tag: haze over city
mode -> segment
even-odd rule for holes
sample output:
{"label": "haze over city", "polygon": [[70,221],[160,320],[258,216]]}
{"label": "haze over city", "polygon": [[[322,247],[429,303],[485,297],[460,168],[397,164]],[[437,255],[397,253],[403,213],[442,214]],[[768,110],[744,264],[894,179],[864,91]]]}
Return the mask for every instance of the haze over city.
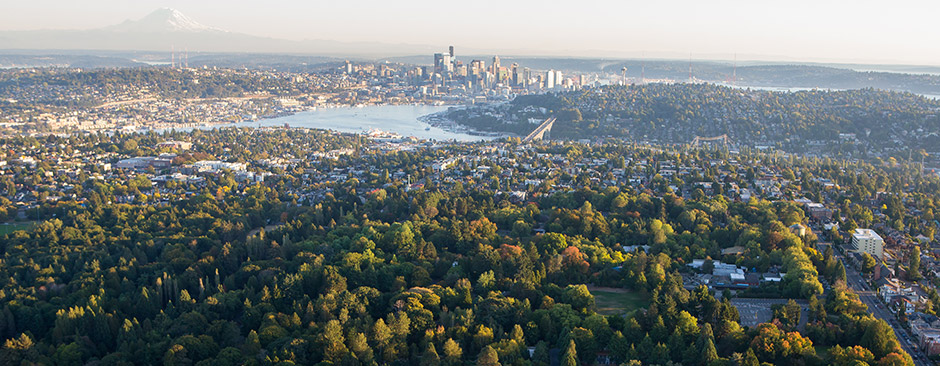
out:
{"label": "haze over city", "polygon": [[930,1],[906,1],[887,3],[872,1],[818,1],[802,0],[779,3],[732,0],[708,2],[677,0],[651,2],[590,0],[567,4],[554,4],[532,1],[483,1],[472,5],[458,2],[412,1],[406,3],[370,0],[347,2],[270,1],[261,6],[251,1],[135,1],[103,0],[87,1],[42,0],[26,2],[10,2],[0,16],[0,31],[101,28],[144,17],[155,9],[168,7],[176,9],[202,24],[232,32],[289,40],[328,40],[344,42],[377,42],[390,44],[431,45],[454,44],[464,50],[521,55],[592,57],[672,58],[720,59],[727,60],[737,57],[742,60],[872,63],[940,65],[940,49],[928,46],[940,43],[940,31],[931,25],[940,5]]}
{"label": "haze over city", "polygon": [[940,366],[940,56],[939,5],[925,1],[583,0],[578,2],[379,0],[8,0],[0,12],[0,365],[341,366]]}

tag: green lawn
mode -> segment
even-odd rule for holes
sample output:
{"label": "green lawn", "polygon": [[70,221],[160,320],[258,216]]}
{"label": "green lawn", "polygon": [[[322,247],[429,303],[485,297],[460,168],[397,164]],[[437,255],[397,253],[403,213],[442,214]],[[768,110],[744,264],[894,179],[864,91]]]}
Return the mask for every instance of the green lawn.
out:
{"label": "green lawn", "polygon": [[649,306],[649,302],[647,298],[639,293],[623,289],[590,287],[590,291],[595,299],[595,307],[598,314],[605,315],[627,315],[641,308],[645,308]]}
{"label": "green lawn", "polygon": [[8,223],[0,224],[0,235],[5,235],[17,231],[24,230],[28,230],[34,226],[34,222],[18,222],[14,223]]}

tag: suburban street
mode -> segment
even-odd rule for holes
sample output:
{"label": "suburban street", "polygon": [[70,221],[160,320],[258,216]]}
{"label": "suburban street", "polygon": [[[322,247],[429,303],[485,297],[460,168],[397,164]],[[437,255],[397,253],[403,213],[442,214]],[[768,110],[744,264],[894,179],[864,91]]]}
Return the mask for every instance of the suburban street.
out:
{"label": "suburban street", "polygon": [[930,361],[926,359],[916,346],[908,333],[900,324],[894,314],[887,309],[885,307],[877,297],[877,293],[871,290],[859,273],[851,266],[847,264],[843,261],[846,271],[848,286],[856,292],[863,303],[868,306],[869,310],[876,318],[884,320],[892,327],[900,344],[914,359],[915,365],[922,366],[933,365]]}

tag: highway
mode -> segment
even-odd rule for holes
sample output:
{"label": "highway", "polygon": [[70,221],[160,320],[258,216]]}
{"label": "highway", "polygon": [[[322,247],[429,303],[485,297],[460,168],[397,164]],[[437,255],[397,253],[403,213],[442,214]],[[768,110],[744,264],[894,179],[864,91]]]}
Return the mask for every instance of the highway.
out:
{"label": "highway", "polygon": [[884,304],[877,298],[877,293],[871,290],[859,273],[852,267],[843,261],[846,271],[848,286],[854,290],[859,296],[860,300],[867,306],[869,310],[876,318],[884,320],[892,327],[900,344],[914,359],[915,366],[931,366],[933,365],[915,346],[911,335],[902,327],[894,314],[886,308]]}
{"label": "highway", "polygon": [[556,119],[553,116],[545,121],[533,131],[522,140],[523,143],[528,143],[540,139],[544,137],[544,130],[550,130],[552,126]]}

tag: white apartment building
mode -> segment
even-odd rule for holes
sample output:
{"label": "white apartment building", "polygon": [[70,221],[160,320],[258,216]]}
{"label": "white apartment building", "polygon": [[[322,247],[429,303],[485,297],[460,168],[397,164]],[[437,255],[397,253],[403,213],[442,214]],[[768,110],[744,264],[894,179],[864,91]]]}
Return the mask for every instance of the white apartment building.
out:
{"label": "white apartment building", "polygon": [[852,244],[855,250],[861,253],[867,253],[880,260],[884,260],[883,255],[884,240],[874,230],[857,228],[852,235]]}

